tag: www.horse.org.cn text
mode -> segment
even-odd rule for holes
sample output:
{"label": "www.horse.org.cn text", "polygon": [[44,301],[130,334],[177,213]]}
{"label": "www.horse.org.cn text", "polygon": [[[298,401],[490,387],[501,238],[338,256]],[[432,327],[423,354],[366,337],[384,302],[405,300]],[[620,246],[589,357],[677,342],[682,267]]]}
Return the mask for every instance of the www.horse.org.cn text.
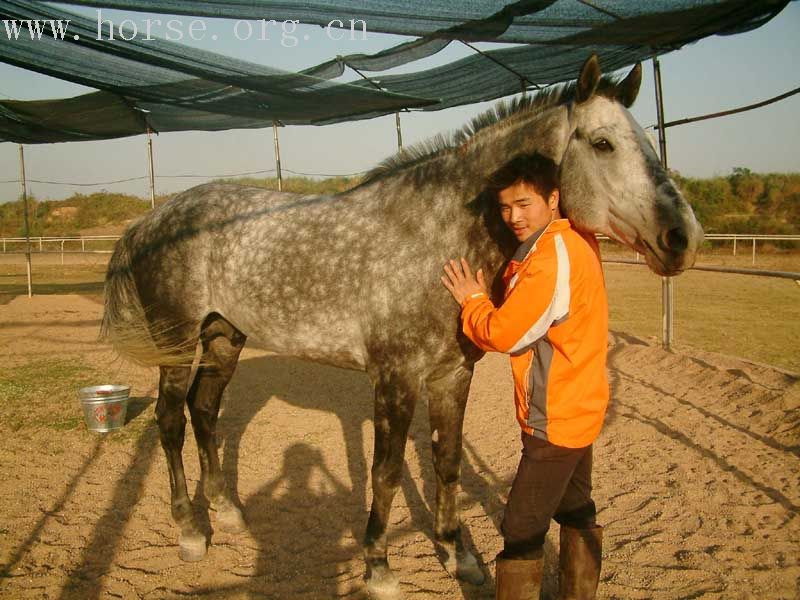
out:
{"label": "www.horse.org.cn text", "polygon": [[[138,37],[141,42],[162,39],[173,42],[192,41],[219,41],[225,34],[211,33],[204,19],[187,20],[175,18],[168,19],[146,18],[137,20],[127,19],[116,22],[103,16],[99,8],[96,12],[96,25],[95,40],[114,41],[130,41]],[[280,21],[273,19],[260,19],[255,21],[238,20],[230,24],[228,32],[231,39],[243,42],[249,41],[278,42],[284,47],[291,48],[311,39],[309,33],[298,34],[297,29],[301,21],[289,19]],[[62,41],[67,39],[80,40],[80,34],[69,32],[71,19],[50,19],[36,20],[2,19],[8,41],[28,37],[34,41],[44,37]],[[334,41],[358,41],[367,39],[367,26],[365,21],[360,19],[341,20],[333,19],[323,28],[325,36]]]}

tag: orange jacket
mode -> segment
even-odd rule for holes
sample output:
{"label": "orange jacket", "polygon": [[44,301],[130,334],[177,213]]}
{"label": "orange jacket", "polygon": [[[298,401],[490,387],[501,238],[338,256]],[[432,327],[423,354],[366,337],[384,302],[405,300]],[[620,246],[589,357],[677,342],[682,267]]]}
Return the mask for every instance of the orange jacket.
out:
{"label": "orange jacket", "polygon": [[482,350],[510,353],[514,380],[517,418],[523,430],[530,434],[560,446],[579,448],[592,444],[600,432],[609,399],[609,390],[606,369],[608,325],[608,309],[605,285],[597,242],[593,236],[584,236],[574,230],[567,219],[558,219],[522,244],[506,270],[506,290],[504,303],[497,309],[485,294],[477,294],[466,299],[462,306],[463,332]]}

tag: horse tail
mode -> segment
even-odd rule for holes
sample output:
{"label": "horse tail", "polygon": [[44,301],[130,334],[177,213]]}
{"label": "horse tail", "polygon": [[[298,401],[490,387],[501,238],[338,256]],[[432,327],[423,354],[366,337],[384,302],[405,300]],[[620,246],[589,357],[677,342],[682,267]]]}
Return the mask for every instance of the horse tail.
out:
{"label": "horse tail", "polygon": [[119,355],[137,364],[145,366],[170,365],[191,365],[194,359],[195,343],[176,341],[175,333],[179,326],[148,317],[148,312],[142,303],[133,273],[131,246],[133,227],[123,235],[116,245],[108,266],[105,282],[104,312],[101,326],[100,339],[110,343]]}

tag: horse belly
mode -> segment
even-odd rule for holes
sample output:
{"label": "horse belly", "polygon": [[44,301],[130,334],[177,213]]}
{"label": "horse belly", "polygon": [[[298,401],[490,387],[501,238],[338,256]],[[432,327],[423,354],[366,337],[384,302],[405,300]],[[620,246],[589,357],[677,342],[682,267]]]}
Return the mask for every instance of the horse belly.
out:
{"label": "horse belly", "polygon": [[366,363],[366,352],[360,326],[356,319],[342,310],[322,310],[318,307],[292,310],[292,306],[260,304],[248,306],[240,302],[235,305],[217,307],[216,311],[222,314],[247,336],[249,345],[280,354],[351,369],[364,370]]}

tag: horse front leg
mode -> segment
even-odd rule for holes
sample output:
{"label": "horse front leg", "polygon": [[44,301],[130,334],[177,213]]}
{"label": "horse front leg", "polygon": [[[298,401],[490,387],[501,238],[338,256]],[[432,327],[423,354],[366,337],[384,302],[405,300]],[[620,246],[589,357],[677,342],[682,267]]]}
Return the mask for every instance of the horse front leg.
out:
{"label": "horse front leg", "polygon": [[158,424],[161,443],[166,456],[169,474],[171,491],[171,510],[173,518],[180,530],[178,541],[180,558],[186,561],[199,561],[206,555],[206,537],[200,531],[195,522],[193,511],[187,488],[182,458],[186,419],[184,410],[191,373],[191,367],[161,367],[160,369],[159,395],[156,407],[156,419]]}
{"label": "horse front leg", "polygon": [[412,389],[405,380],[395,375],[380,374],[375,384],[375,411],[374,415],[375,437],[372,473],[372,486],[373,494],[372,505],[365,536],[365,557],[367,569],[367,587],[373,597],[380,599],[397,597],[399,593],[399,581],[388,565],[387,527],[392,502],[400,483],[404,461],[404,455],[408,432],[416,402],[417,390]]}
{"label": "horse front leg", "polygon": [[444,566],[452,576],[477,585],[484,583],[485,576],[471,551],[464,545],[457,501],[460,482],[460,467],[462,455],[463,423],[468,393],[473,372],[470,364],[469,368],[460,366],[447,375],[428,381],[427,386],[434,469],[436,474],[437,486],[434,532],[437,548],[443,556]]}

